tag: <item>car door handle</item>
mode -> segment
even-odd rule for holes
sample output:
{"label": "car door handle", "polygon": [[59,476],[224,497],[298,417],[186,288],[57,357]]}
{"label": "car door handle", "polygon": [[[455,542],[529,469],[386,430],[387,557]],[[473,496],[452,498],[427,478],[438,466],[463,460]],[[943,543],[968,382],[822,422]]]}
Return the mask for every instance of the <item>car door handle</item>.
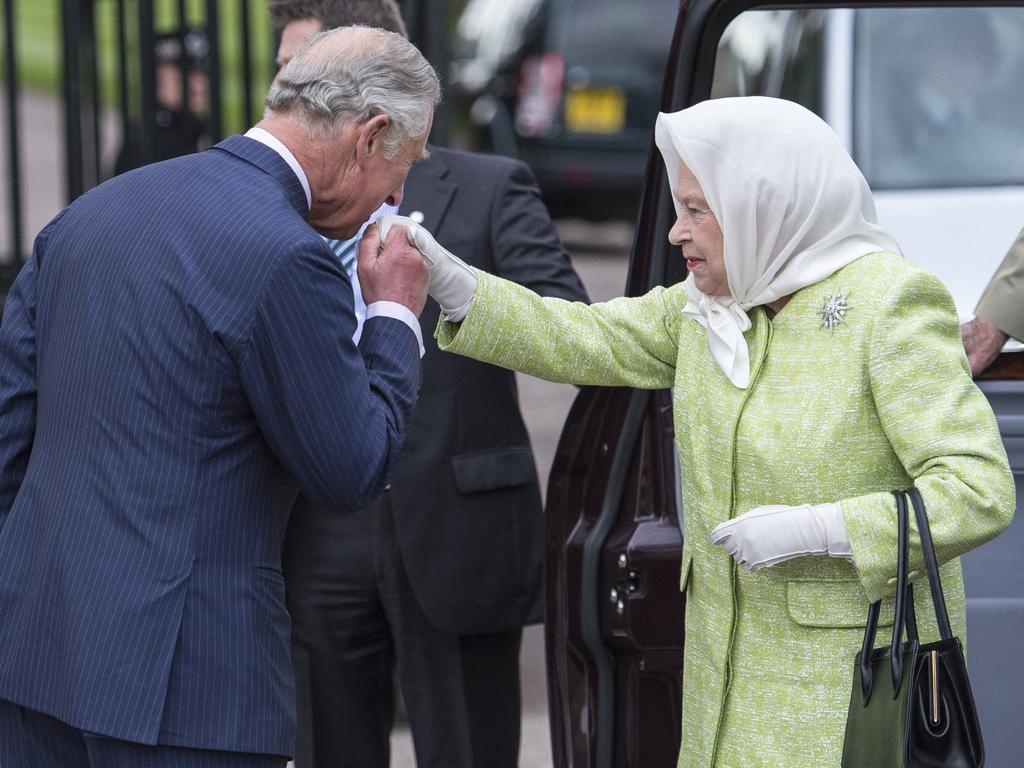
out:
{"label": "car door handle", "polygon": [[620,569],[619,576],[609,593],[609,601],[615,605],[618,614],[623,615],[625,608],[625,599],[631,599],[642,598],[645,593],[645,576],[639,568],[628,568],[628,562],[624,563],[623,557],[619,559]]}

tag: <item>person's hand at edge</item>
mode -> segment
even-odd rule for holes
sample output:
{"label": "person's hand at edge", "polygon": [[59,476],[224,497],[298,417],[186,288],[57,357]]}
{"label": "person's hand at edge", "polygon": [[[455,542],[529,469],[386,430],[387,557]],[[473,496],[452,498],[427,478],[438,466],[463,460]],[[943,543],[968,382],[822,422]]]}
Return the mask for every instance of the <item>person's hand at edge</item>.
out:
{"label": "person's hand at edge", "polygon": [[1009,335],[977,315],[974,319],[960,326],[961,336],[971,370],[972,376],[976,376],[990,366],[995,360],[1008,339]]}

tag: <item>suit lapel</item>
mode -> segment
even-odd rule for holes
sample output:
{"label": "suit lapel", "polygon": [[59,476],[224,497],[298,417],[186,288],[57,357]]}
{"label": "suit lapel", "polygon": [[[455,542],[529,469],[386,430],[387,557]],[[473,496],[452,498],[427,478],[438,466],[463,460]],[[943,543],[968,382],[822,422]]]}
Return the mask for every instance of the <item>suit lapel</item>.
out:
{"label": "suit lapel", "polygon": [[429,158],[414,165],[407,179],[403,199],[399,212],[402,216],[409,216],[415,212],[420,212],[423,216],[421,223],[431,233],[437,234],[449,207],[456,188],[455,184],[446,178],[449,172],[448,166],[436,149],[432,149],[433,154]]}

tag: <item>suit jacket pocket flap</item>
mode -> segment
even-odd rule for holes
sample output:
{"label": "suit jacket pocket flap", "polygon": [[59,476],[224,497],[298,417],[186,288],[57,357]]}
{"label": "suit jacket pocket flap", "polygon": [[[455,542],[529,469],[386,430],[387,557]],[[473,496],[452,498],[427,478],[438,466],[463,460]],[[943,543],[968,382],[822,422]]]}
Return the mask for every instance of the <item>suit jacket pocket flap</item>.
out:
{"label": "suit jacket pocket flap", "polygon": [[526,446],[517,446],[508,448],[486,452],[462,454],[452,458],[452,465],[457,489],[463,494],[470,494],[524,485],[536,481],[536,471],[531,450]]}
{"label": "suit jacket pocket flap", "polygon": [[[790,618],[797,624],[813,627],[848,628],[861,628],[865,626],[869,604],[867,596],[859,581],[843,580],[833,581],[811,580],[796,580],[787,582],[786,589],[787,608]],[[882,601],[879,626],[891,626],[894,618],[894,603],[888,599]]]}

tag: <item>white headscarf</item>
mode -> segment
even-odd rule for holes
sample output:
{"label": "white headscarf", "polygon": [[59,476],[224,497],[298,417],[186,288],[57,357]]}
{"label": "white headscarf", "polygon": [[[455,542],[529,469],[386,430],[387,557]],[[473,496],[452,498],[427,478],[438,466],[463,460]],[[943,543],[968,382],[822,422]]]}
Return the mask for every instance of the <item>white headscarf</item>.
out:
{"label": "white headscarf", "polygon": [[[713,297],[697,290],[692,274],[683,284],[690,299],[683,312],[707,328],[707,343],[714,359],[735,387],[747,388],[750,378],[749,352],[743,334],[751,325],[746,309],[771,302],[820,281],[865,254],[884,250],[899,253],[898,244],[877,225],[874,202],[866,181],[831,128],[810,111],[792,102],[764,97],[741,97],[709,100],[679,112],[658,114],[655,142],[662,153],[673,191],[677,183],[679,163],[684,163],[695,176],[723,233],[725,265],[731,297]],[[677,212],[681,204],[672,193]]]}

